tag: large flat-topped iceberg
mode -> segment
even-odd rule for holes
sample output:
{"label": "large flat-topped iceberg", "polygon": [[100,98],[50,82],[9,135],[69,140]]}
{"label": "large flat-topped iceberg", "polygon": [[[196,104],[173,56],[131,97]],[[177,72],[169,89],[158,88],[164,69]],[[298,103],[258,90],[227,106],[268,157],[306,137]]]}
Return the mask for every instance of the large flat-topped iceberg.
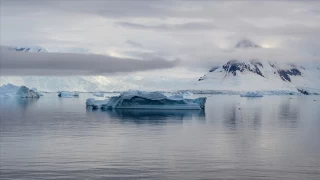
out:
{"label": "large flat-topped iceberg", "polygon": [[75,92],[61,91],[59,91],[58,94],[59,97],[67,97],[65,98],[79,97],[79,93]]}
{"label": "large flat-topped iceberg", "polygon": [[163,94],[159,92],[154,92],[134,91],[128,91],[122,93],[118,96],[111,97],[107,104],[104,104],[100,107],[103,109],[188,109],[204,109],[205,107],[206,98],[204,97],[193,99],[186,99],[182,97],[168,97]]}
{"label": "large flat-topped iceberg", "polygon": [[17,92],[16,94],[21,97],[24,98],[39,98],[40,96],[38,93],[33,90],[32,90],[25,86],[21,86]]}

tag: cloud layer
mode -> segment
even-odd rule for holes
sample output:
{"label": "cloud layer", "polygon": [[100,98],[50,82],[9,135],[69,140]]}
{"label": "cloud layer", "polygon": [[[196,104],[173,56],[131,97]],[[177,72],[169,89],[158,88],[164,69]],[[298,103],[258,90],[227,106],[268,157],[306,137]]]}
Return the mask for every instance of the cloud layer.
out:
{"label": "cloud layer", "polygon": [[122,73],[169,68],[175,67],[179,61],[169,61],[160,59],[138,60],[136,59],[120,58],[109,56],[89,54],[56,53],[31,53],[3,51],[2,49],[0,57],[1,59],[0,66],[1,64],[1,75],[19,75],[23,76],[28,75],[57,75],[61,76],[68,75],[83,75],[112,74],[122,72]]}

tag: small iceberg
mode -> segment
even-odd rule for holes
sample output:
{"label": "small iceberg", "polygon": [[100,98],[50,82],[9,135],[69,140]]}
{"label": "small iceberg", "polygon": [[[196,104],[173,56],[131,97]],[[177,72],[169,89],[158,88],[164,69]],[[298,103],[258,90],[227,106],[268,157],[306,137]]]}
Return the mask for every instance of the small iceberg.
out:
{"label": "small iceberg", "polygon": [[92,94],[95,96],[100,97],[104,97],[104,93],[99,93],[97,92]]}
{"label": "small iceberg", "polygon": [[180,96],[168,97],[160,92],[156,92],[134,91],[128,91],[122,93],[118,96],[114,96],[110,98],[107,102],[101,102],[107,100],[96,101],[98,100],[88,99],[86,104],[95,107],[93,108],[110,109],[169,109],[176,110],[180,109],[187,110],[196,110],[205,109],[206,97],[202,97],[194,99],[186,99]]}
{"label": "small iceberg", "polygon": [[22,98],[38,98],[41,96],[38,93],[33,90],[32,90],[25,86],[21,86],[17,92],[16,94]]}
{"label": "small iceberg", "polygon": [[263,94],[260,92],[248,92],[244,94],[239,95],[242,97],[263,97]]}
{"label": "small iceberg", "polygon": [[68,98],[79,97],[79,93],[75,92],[63,91],[59,91],[58,94],[59,97],[64,97]]}

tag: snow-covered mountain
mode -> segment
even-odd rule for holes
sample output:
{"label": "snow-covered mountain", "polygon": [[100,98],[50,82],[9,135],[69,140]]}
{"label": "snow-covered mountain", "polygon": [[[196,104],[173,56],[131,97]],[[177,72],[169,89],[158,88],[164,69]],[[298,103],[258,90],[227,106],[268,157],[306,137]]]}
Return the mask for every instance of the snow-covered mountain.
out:
{"label": "snow-covered mountain", "polygon": [[197,89],[210,90],[221,90],[244,91],[292,91],[296,92],[300,90],[305,90],[309,92],[320,92],[320,64],[311,63],[303,65],[296,63],[280,63],[269,61],[248,60],[248,61],[231,60],[220,66],[216,66],[210,69],[208,73],[198,79]]}
{"label": "snow-covered mountain", "polygon": [[16,46],[14,47],[6,47],[8,51],[24,52],[48,52],[45,48],[38,46]]}
{"label": "snow-covered mountain", "polygon": [[[254,59],[252,60],[241,60],[233,59],[235,60],[230,60],[220,65],[212,67],[207,74],[199,78],[197,83],[195,83],[194,89],[201,90],[235,91],[286,91],[306,93],[305,91],[313,93],[320,93],[320,63],[312,62],[296,62],[290,63],[286,62],[264,61]],[[247,39],[242,39],[234,47],[239,51],[249,49],[254,50],[263,48],[263,47]]]}

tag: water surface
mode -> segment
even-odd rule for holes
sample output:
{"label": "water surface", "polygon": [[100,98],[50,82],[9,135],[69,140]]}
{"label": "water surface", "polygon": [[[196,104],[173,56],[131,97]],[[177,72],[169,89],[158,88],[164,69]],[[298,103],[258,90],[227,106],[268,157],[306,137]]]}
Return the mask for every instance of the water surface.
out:
{"label": "water surface", "polygon": [[80,98],[58,98],[56,94],[47,94],[39,99],[4,98],[0,99],[0,179],[142,179],[265,179],[271,180],[288,179],[292,180],[313,179],[320,179],[320,96],[266,96],[262,98],[242,98],[238,96],[212,95],[208,97],[206,111],[142,110],[95,111],[85,107],[85,99],[93,96],[89,94],[80,94]]}

